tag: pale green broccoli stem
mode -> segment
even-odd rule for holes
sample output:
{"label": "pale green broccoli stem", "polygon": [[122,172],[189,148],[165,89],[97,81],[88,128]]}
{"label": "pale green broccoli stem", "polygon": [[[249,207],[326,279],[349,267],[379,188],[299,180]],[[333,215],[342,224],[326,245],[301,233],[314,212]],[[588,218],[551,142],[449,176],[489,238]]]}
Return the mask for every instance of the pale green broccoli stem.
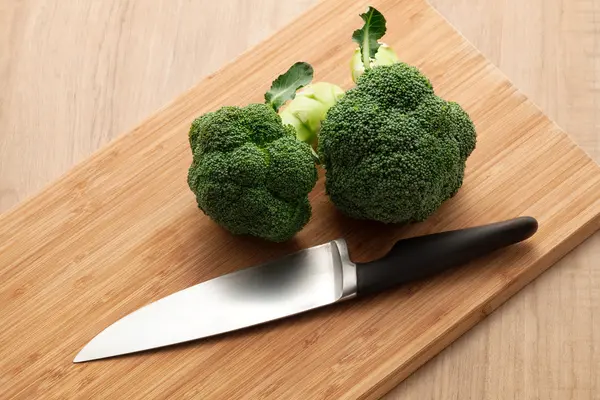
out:
{"label": "pale green broccoli stem", "polygon": [[363,63],[365,70],[369,70],[371,62],[371,51],[369,45],[369,30],[370,20],[372,17],[372,15],[369,15],[368,19],[365,23],[365,32],[364,37],[362,43],[360,47],[362,48]]}
{"label": "pale green broccoli stem", "polygon": [[362,53],[362,60],[365,70],[371,69],[371,59],[374,58],[380,46],[379,39],[384,36],[386,29],[386,21],[382,14],[377,10],[372,7],[368,7],[367,11],[359,16],[365,21],[363,27],[353,32],[352,38],[359,46]]}
{"label": "pale green broccoli stem", "polygon": [[[288,71],[281,75],[273,82],[271,87],[265,95],[265,103],[281,115],[282,125],[291,125],[295,130],[297,140],[310,144],[314,161],[319,163],[319,158],[314,148],[321,123],[330,107],[334,105],[344,93],[342,89],[335,85],[323,82],[311,84],[313,76],[313,68],[306,62],[296,62]],[[279,109],[288,101],[290,101],[283,111]]]}
{"label": "pale green broccoli stem", "polygon": [[[370,60],[369,67],[385,65],[390,65],[399,62],[399,59],[393,49],[386,44],[382,43],[381,44],[374,58]],[[362,59],[362,54],[359,47],[357,48],[352,56],[350,64],[351,73],[353,81],[356,83],[359,77],[364,73],[366,69]]]}
{"label": "pale green broccoli stem", "polygon": [[289,100],[294,99],[297,90],[307,85],[312,81],[313,75],[313,69],[311,65],[305,62],[298,62],[293,65],[283,74],[273,81],[271,88],[265,94],[265,103],[271,107],[277,112],[282,105]]}
{"label": "pale green broccoli stem", "polygon": [[294,99],[279,113],[283,124],[293,126],[296,132],[296,136],[298,140],[305,142],[312,146],[316,145],[318,134],[321,128],[321,123],[330,108],[344,95],[344,91],[336,85],[325,82],[318,82],[309,85],[299,91]]}
{"label": "pale green broccoli stem", "polygon": [[377,10],[370,6],[366,12],[360,15],[364,22],[363,28],[353,31],[352,40],[360,46],[355,52],[351,60],[351,67],[352,77],[355,83],[361,74],[375,66],[384,65],[389,65],[398,62],[398,58],[393,50],[388,46],[378,41],[385,35],[386,29],[386,21],[383,15]]}

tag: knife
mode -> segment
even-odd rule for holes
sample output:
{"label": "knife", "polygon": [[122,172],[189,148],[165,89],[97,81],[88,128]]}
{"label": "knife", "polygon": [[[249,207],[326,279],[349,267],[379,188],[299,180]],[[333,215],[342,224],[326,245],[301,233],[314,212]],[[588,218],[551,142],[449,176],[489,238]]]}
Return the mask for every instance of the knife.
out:
{"label": "knife", "polygon": [[469,262],[501,248],[526,240],[537,231],[538,223],[533,217],[520,217],[515,219],[482,226],[421,236],[398,241],[384,257],[367,263],[354,263],[350,260],[345,240],[339,239],[291,254],[277,260],[240,270],[187,288],[158,300],[135,311],[112,324],[91,340],[73,360],[77,363],[142,351],[208,337],[283,318],[357,297],[378,293],[400,285],[426,278]]}

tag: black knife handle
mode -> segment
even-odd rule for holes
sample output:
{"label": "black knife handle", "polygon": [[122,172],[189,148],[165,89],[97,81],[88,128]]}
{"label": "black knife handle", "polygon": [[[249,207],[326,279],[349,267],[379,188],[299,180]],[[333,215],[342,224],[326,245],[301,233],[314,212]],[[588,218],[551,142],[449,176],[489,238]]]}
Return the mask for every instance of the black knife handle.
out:
{"label": "black knife handle", "polygon": [[411,238],[398,241],[385,256],[377,260],[366,263],[357,263],[357,295],[363,295],[382,291],[398,285],[422,279],[469,262],[496,250],[525,240],[532,236],[537,230],[538,226],[536,219],[529,217],[519,217],[519,218],[487,225]]}

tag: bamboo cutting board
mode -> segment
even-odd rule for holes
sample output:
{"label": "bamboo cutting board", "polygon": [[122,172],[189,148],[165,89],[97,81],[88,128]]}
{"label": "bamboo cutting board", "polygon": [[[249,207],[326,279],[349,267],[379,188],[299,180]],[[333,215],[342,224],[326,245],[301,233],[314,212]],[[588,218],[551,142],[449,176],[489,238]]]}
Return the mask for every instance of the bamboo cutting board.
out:
{"label": "bamboo cutting board", "polygon": [[[348,62],[353,46],[349,38],[365,6],[339,0],[325,0],[289,27],[198,85],[140,126],[82,164],[38,196],[0,219],[0,398],[339,398],[376,397],[391,388],[579,243],[600,227],[600,169],[530,102],[422,0],[373,1],[389,20],[389,31],[385,38],[405,61],[417,65],[430,76],[439,95],[461,103],[476,121],[480,143],[469,161],[466,180],[461,192],[425,223],[402,228],[354,221],[339,216],[323,193],[322,180],[312,194],[313,219],[294,241],[281,245],[230,236],[202,215],[184,181],[191,156],[187,143],[187,129],[194,116],[225,104],[243,104],[260,100],[270,81],[297,59],[313,63],[318,78],[350,87]],[[218,275],[342,236],[347,238],[354,261],[365,261],[382,255],[397,238],[496,221],[520,215],[534,215],[540,222],[540,232],[527,244],[519,245],[439,278],[372,298],[341,305],[221,337],[152,352],[80,365],[70,363],[80,348],[104,327],[148,302]]]}

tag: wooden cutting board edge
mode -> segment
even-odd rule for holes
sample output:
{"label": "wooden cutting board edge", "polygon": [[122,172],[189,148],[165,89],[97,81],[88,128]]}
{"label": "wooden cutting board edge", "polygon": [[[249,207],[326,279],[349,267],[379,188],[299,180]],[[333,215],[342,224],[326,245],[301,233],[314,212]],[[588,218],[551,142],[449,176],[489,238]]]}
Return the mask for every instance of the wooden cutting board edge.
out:
{"label": "wooden cutting board edge", "polygon": [[[555,127],[569,138],[569,140],[575,143],[576,147],[580,150],[597,166],[600,172],[600,164],[597,163],[585,149],[578,145],[571,135],[554,120],[548,116],[541,106],[540,106],[530,97],[519,88],[509,76],[505,74],[503,70],[492,61],[486,55],[481,52],[477,46],[465,36],[464,36],[460,30],[435,7],[431,4],[429,0],[421,0],[428,4],[428,5],[439,18],[444,20],[464,42],[468,44],[474,51],[476,53],[487,60],[490,64],[494,66],[496,74],[502,77],[506,81],[515,89],[517,94],[524,96],[527,100],[537,111],[545,116]],[[596,230],[600,229],[599,226]]]}
{"label": "wooden cutting board edge", "polygon": [[500,291],[494,296],[488,299],[469,314],[465,315],[457,324],[447,331],[443,332],[435,341],[431,341],[425,349],[413,357],[412,361],[401,365],[388,374],[370,374],[379,378],[368,385],[369,389],[365,391],[350,392],[351,398],[356,398],[368,400],[377,399],[386,394],[433,358],[493,312],[521,290],[540,276],[547,270],[579,246],[588,238],[600,229],[600,213],[580,229],[548,253],[536,264],[538,268],[531,268],[524,271],[521,279],[514,279],[504,290]]}

